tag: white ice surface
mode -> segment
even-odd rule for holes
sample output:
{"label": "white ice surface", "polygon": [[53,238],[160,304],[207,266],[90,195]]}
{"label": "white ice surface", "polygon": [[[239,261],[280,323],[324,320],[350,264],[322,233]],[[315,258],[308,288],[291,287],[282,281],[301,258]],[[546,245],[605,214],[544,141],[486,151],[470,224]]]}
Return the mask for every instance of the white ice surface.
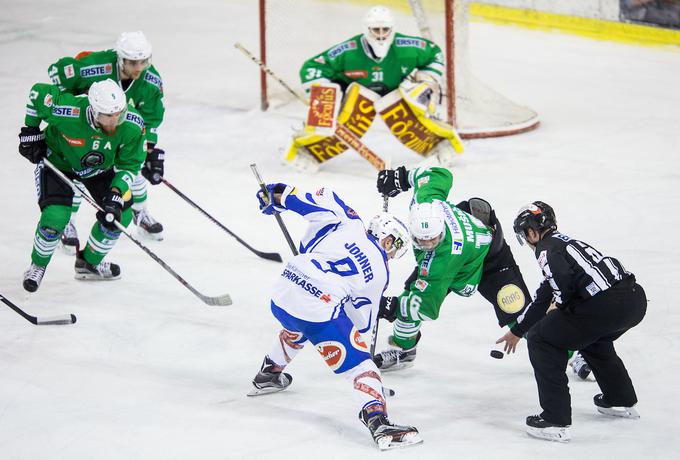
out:
{"label": "white ice surface", "polygon": [[[162,185],[151,188],[149,210],[166,226],[165,241],[145,243],[199,290],[211,295],[231,293],[233,307],[206,307],[124,237],[108,258],[122,265],[124,279],[109,283],[89,283],[73,280],[73,259],[57,251],[39,291],[28,297],[21,288],[38,216],[31,164],[17,154],[17,135],[23,119],[25,98],[32,83],[47,80],[46,67],[59,56],[110,47],[120,31],[143,29],[154,44],[154,61],[165,80],[167,114],[158,145],[167,151],[166,178],[255,247],[288,255],[287,247],[272,218],[259,214],[254,197],[256,186],[247,164],[257,162],[266,180],[292,183],[302,187],[331,186],[366,219],[379,209],[371,167],[351,151],[328,163],[317,176],[300,176],[280,164],[277,150],[287,143],[295,116],[258,112],[257,69],[231,46],[237,39],[255,48],[255,1],[2,1],[0,7],[0,146],[3,153],[0,172],[0,291],[34,315],[77,314],[78,322],[71,326],[35,327],[0,305],[0,459],[63,459],[408,458],[512,459],[669,458],[677,455],[680,400],[678,363],[680,318],[675,293],[680,264],[678,203],[680,138],[680,53],[676,50],[619,45],[554,34],[476,24],[471,27],[473,65],[476,75],[503,93],[534,108],[543,119],[540,130],[512,138],[470,142],[454,173],[453,201],[479,195],[494,203],[530,289],[539,283],[539,271],[531,253],[517,245],[509,230],[516,209],[538,198],[556,207],[561,229],[618,258],[636,275],[651,299],[646,320],[616,343],[639,395],[640,421],[612,420],[596,415],[590,398],[599,391],[595,383],[571,382],[574,440],[565,446],[527,438],[523,417],[539,411],[534,378],[523,342],[518,354],[499,361],[488,358],[495,339],[501,335],[490,306],[481,298],[447,297],[439,321],[425,326],[416,367],[384,378],[398,395],[388,401],[392,420],[417,426],[426,441],[421,447],[381,455],[356,417],[348,382],[333,375],[310,346],[288,367],[296,380],[287,392],[255,399],[244,397],[277,328],[268,308],[269,290],[282,266],[256,258]],[[399,148],[378,125],[365,141],[395,164],[415,165],[417,157]],[[395,264],[389,293],[396,293],[411,267],[411,254]],[[84,202],[77,225],[84,240],[94,215]],[[285,219],[294,237],[304,229],[301,219],[286,215]],[[401,196],[392,202],[393,211],[405,215],[409,197]],[[383,323],[380,342],[383,346],[390,327]]]}

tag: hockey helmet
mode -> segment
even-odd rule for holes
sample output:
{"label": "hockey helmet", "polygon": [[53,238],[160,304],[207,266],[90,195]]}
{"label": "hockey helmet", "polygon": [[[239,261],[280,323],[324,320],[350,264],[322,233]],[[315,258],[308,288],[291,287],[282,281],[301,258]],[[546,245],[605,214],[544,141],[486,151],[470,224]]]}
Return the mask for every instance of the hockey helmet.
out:
{"label": "hockey helmet", "polygon": [[397,259],[401,257],[407,252],[410,239],[408,230],[404,223],[394,216],[386,212],[382,212],[371,219],[368,225],[368,233],[377,238],[380,243],[387,237],[392,236],[393,238],[392,248],[388,251],[388,255],[394,253],[393,258]]}
{"label": "hockey helmet", "polygon": [[125,118],[127,110],[127,103],[125,95],[119,85],[109,78],[102,81],[93,83],[90,87],[88,93],[88,100],[91,107],[94,118],[98,120],[100,115],[110,115],[119,113],[118,124],[122,123]]}
{"label": "hockey helmet", "polygon": [[125,60],[136,61],[146,61],[147,66],[151,63],[152,47],[142,31],[138,31],[136,32],[123,32],[118,38],[115,46],[115,50],[117,54],[119,67],[122,68]]}
{"label": "hockey helmet", "polygon": [[522,246],[526,240],[526,232],[529,227],[541,234],[544,230],[557,230],[557,224],[553,208],[549,205],[541,201],[534,201],[520,209],[514,221],[513,228],[519,242]]}
{"label": "hockey helmet", "polygon": [[394,19],[390,10],[383,6],[374,6],[366,14],[363,21],[365,29],[364,36],[376,57],[380,59],[385,58],[394,39]]}
{"label": "hockey helmet", "polygon": [[435,200],[430,203],[417,203],[413,205],[410,210],[409,225],[411,235],[413,239],[413,243],[416,248],[426,251],[432,251],[442,242],[445,236],[445,217],[441,201]]}

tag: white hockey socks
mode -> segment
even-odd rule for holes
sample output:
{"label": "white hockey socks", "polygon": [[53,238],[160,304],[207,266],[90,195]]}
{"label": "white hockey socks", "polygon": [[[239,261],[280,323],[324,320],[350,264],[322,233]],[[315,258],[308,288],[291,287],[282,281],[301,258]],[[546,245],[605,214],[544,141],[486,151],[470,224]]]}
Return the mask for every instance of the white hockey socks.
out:
{"label": "white hockey socks", "polygon": [[268,354],[269,358],[275,362],[279,366],[284,367],[294,359],[294,358],[304,346],[306,339],[301,333],[282,329],[278,334],[270,351]]}
{"label": "white hockey socks", "polygon": [[354,398],[358,403],[358,412],[370,408],[369,412],[382,412],[386,414],[386,405],[380,372],[373,361],[368,359],[344,373],[344,376],[352,381]]}

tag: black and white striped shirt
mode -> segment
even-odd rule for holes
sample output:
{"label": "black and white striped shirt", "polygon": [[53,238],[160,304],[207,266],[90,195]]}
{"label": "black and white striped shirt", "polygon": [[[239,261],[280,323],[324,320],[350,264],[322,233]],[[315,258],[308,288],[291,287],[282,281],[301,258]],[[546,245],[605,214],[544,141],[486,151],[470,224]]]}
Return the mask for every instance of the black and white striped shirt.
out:
{"label": "black and white striped shirt", "polygon": [[582,301],[594,296],[610,288],[618,282],[631,275],[616,258],[605,256],[588,244],[557,232],[546,234],[538,243],[535,250],[538,263],[544,273],[545,279],[538,289],[534,300],[519,317],[517,326],[512,328],[515,335],[522,336],[537,321],[543,317],[548,307],[554,301],[557,307],[564,309],[574,302]]}

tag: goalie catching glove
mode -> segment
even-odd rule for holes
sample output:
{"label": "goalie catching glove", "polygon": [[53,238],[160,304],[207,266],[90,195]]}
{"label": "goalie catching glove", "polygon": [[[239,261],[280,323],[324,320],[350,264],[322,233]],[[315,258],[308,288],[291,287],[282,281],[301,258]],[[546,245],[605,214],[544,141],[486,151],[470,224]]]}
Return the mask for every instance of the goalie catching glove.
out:
{"label": "goalie catching glove", "polygon": [[407,191],[410,187],[408,180],[408,172],[404,166],[402,166],[394,170],[383,170],[378,173],[377,186],[378,192],[391,198],[396,196],[403,191]]}

